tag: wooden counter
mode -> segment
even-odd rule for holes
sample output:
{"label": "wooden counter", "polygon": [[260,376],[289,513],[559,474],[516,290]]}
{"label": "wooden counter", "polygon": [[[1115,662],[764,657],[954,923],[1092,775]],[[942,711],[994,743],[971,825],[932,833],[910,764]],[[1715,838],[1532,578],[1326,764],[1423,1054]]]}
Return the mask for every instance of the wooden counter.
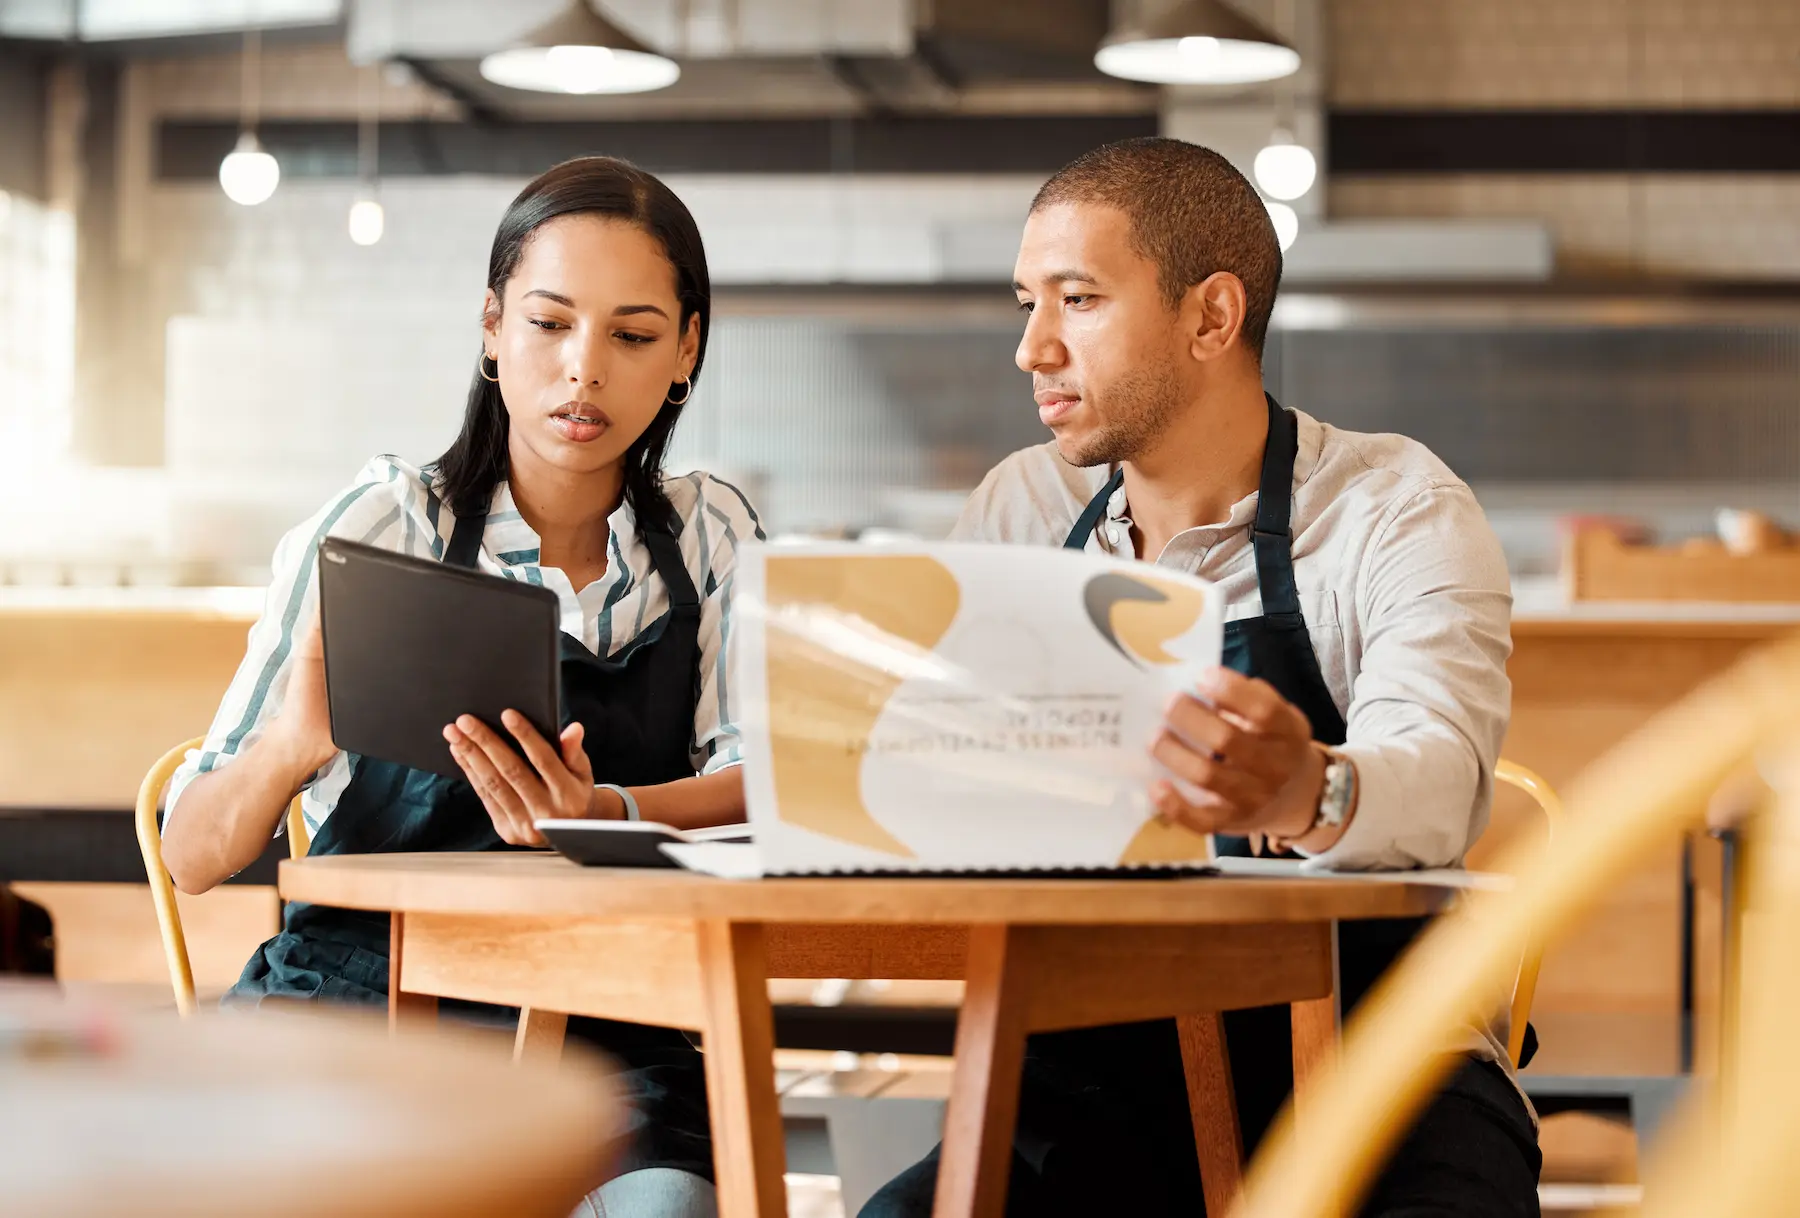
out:
{"label": "wooden counter", "polygon": [[[1554,785],[1565,788],[1587,763],[1702,681],[1731,665],[1747,652],[1800,627],[1800,605],[1587,605],[1556,613],[1518,613],[1513,624],[1513,715],[1504,755],[1539,772]],[[1673,843],[1611,895],[1585,926],[1547,954],[1534,1008],[1545,1038],[1546,1065],[1568,1074],[1570,1062],[1611,1054],[1605,1073],[1664,1073],[1678,1058],[1682,988],[1682,851]],[[1525,818],[1523,796],[1504,790],[1496,798],[1496,824],[1502,829]],[[1707,907],[1701,909],[1696,947],[1704,974],[1718,947]],[[1703,1024],[1716,997],[1702,977],[1695,1001]],[[1606,1038],[1589,1048],[1554,1043],[1559,1030],[1576,1039]],[[1704,1066],[1709,1032],[1702,1026],[1694,1041]],[[1635,1030],[1625,1047],[1619,1029]]]}
{"label": "wooden counter", "polygon": [[110,589],[0,590],[0,661],[0,807],[130,809],[145,772],[169,747],[205,732],[245,651],[247,633],[260,605],[260,592],[236,589],[156,590]]}

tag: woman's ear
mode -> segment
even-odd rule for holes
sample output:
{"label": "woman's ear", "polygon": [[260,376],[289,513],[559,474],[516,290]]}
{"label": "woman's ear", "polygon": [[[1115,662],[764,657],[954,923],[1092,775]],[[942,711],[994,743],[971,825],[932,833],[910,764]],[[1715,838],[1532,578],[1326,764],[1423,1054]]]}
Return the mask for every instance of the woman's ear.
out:
{"label": "woman's ear", "polygon": [[482,330],[490,348],[497,339],[501,315],[501,306],[500,299],[490,287],[485,290],[482,308],[481,321]]}
{"label": "woman's ear", "polygon": [[698,359],[700,336],[700,320],[698,314],[694,314],[689,317],[680,341],[678,363],[681,379],[690,378]]}

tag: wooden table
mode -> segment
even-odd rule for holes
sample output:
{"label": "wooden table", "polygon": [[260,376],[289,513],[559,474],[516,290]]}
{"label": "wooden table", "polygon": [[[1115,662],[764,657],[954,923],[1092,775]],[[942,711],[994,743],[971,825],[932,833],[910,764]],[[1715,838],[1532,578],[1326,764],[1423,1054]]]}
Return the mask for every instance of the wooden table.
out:
{"label": "wooden table", "polygon": [[10,1218],[109,1218],[122,1212],[152,1218],[235,1218],[246,1213],[277,1218],[564,1218],[604,1176],[625,1127],[623,1110],[604,1068],[587,1059],[563,1069],[516,1069],[492,1037],[448,1029],[395,1044],[378,1021],[344,1014],[212,1015],[186,1020],[61,999],[52,986],[0,983],[0,1209]]}
{"label": "wooden table", "polygon": [[[678,871],[584,869],[550,854],[336,855],[281,863],[280,891],[290,900],[393,913],[391,1013],[397,1021],[428,1011],[441,996],[679,1027],[703,1034],[722,1214],[732,1218],[784,1216],[784,1151],[774,1083],[769,978],[964,979],[936,1205],[938,1215],[998,1218],[1003,1209],[1025,1040],[1030,1033],[1182,1015],[1183,1056],[1215,1061],[1219,1010],[1294,1003],[1297,1077],[1326,1051],[1335,1032],[1334,920],[1425,914],[1438,909],[1448,894],[1440,888],[1347,880],[1180,879],[1076,880],[810,878],[723,881]],[[1223,1088],[1222,1069],[1199,1083]]]}

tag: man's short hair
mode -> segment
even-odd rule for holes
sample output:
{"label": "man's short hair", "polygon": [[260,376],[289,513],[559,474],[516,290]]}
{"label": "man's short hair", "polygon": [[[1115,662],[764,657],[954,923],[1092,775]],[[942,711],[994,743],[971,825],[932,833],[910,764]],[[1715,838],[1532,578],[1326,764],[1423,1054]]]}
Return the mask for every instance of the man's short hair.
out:
{"label": "man's short hair", "polygon": [[1242,338],[1260,361],[1282,269],[1280,246],[1266,208],[1254,188],[1222,155],[1208,148],[1167,137],[1140,137],[1109,143],[1085,153],[1054,174],[1036,193],[1031,210],[1067,203],[1103,204],[1124,212],[1130,220],[1132,249],[1156,265],[1164,300],[1172,310],[1190,288],[1222,270],[1240,278],[1248,300]]}

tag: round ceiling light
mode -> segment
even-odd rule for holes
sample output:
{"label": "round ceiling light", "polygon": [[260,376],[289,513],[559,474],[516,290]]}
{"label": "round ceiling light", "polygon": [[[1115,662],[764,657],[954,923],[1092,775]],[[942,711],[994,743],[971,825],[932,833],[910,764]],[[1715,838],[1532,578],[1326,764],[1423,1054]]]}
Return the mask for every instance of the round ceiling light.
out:
{"label": "round ceiling light", "polygon": [[1285,203],[1275,201],[1265,200],[1265,206],[1276,233],[1280,250],[1284,253],[1292,246],[1299,233],[1299,219],[1294,209]]}
{"label": "round ceiling light", "polygon": [[1185,0],[1157,16],[1116,28],[1104,41],[1093,58],[1097,68],[1110,76],[1149,83],[1233,85],[1272,80],[1292,74],[1301,64],[1299,53],[1266,30],[1216,0]]}
{"label": "round ceiling light", "polygon": [[1304,146],[1293,142],[1291,134],[1277,129],[1270,143],[1259,152],[1253,161],[1253,172],[1257,183],[1265,194],[1274,199],[1288,201],[1300,198],[1310,190],[1316,180],[1317,166],[1312,152]]}
{"label": "round ceiling light", "polygon": [[374,199],[364,198],[353,203],[348,215],[348,230],[351,241],[360,246],[372,246],[379,242],[385,230],[385,217],[382,205]]}
{"label": "round ceiling light", "polygon": [[247,131],[241,134],[234,150],[222,160],[219,170],[219,181],[225,193],[232,201],[245,206],[256,206],[273,196],[279,182],[280,170],[277,160],[262,148],[255,135]]}
{"label": "round ceiling light", "polygon": [[582,95],[635,93],[657,90],[675,83],[682,73],[675,61],[652,51],[590,9],[582,0],[576,0],[565,13],[529,34],[518,45],[486,56],[479,65],[480,74],[491,83],[514,89]]}

